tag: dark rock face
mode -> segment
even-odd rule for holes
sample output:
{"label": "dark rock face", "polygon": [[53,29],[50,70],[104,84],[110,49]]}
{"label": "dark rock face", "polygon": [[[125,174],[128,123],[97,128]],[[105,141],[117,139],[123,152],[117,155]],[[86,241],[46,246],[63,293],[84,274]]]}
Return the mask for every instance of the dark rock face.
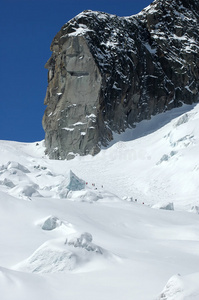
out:
{"label": "dark rock face", "polygon": [[47,106],[43,120],[43,126],[46,133],[46,150],[50,158],[57,159],[73,158],[76,153],[82,155],[90,154],[94,155],[100,151],[101,146],[106,146],[113,137],[113,132],[119,133],[130,127],[134,127],[135,123],[145,119],[149,119],[153,115],[178,106],[184,103],[189,104],[199,101],[199,0],[156,0],[139,14],[131,17],[120,17],[99,12],[85,11],[64,25],[55,37],[51,45],[52,55],[46,65],[49,71],[48,86],[45,102]]}

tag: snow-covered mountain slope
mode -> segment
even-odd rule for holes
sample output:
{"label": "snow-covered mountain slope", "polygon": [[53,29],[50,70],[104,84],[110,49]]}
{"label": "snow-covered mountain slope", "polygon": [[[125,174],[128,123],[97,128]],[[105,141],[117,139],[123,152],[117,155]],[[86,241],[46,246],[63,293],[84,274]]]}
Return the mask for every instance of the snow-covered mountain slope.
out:
{"label": "snow-covered mountain slope", "polygon": [[[2,300],[44,299],[55,300],[97,299],[140,300],[195,300],[199,298],[198,280],[199,276],[199,249],[198,182],[199,162],[198,158],[199,136],[197,129],[199,125],[199,105],[194,106],[185,106],[152,118],[152,120],[139,123],[135,129],[126,131],[117,143],[118,136],[115,136],[113,145],[103,150],[96,156],[77,157],[70,161],[54,161],[45,156],[43,142],[28,144],[4,141],[0,141],[0,288]],[[78,191],[69,191],[67,187],[70,180],[70,170],[86,182],[85,189]]]}
{"label": "snow-covered mountain slope", "polygon": [[[199,121],[199,105],[193,106],[184,105],[183,107],[155,116],[149,121],[141,121],[134,130],[128,130],[122,135],[115,136],[114,143],[109,149],[105,149],[95,157],[89,156],[84,157],[78,156],[73,160],[69,161],[59,161],[49,160],[44,154],[44,147],[43,142],[28,144],[24,144],[15,142],[1,141],[0,148],[1,178],[0,176],[1,187],[14,196],[32,196],[33,190],[43,196],[56,197],[60,197],[60,193],[62,193],[68,179],[70,169],[78,176],[88,182],[88,187],[92,187],[94,183],[96,188],[110,191],[120,197],[132,197],[137,199],[140,203],[144,202],[149,205],[153,205],[161,201],[169,201],[175,203],[176,208],[188,210],[191,206],[199,204],[197,195],[198,187],[199,157],[198,153],[199,145],[199,135],[197,130]],[[27,190],[27,186],[31,187],[31,191],[22,191],[23,188]],[[22,165],[16,166],[16,162]]]}

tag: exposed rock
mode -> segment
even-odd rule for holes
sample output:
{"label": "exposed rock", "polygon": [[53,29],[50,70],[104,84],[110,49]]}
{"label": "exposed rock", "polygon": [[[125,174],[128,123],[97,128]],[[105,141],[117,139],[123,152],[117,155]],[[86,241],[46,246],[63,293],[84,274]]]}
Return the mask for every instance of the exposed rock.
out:
{"label": "exposed rock", "polygon": [[49,216],[44,222],[42,226],[42,229],[45,230],[49,231],[54,229],[60,226],[61,226],[62,223],[57,217],[53,216]]}
{"label": "exposed rock", "polygon": [[198,42],[199,34],[199,0],[156,0],[139,14],[129,17],[119,17],[100,12],[85,11],[77,16],[62,27],[53,40],[51,47],[52,55],[46,65],[49,71],[48,76],[48,87],[45,100],[47,106],[43,120],[43,125],[46,135],[45,140],[47,152],[50,158],[57,159],[73,158],[77,154],[83,155],[90,154],[94,155],[100,151],[101,145],[106,147],[113,136],[113,132],[119,133],[130,127],[135,127],[135,123],[145,119],[149,119],[153,115],[179,106],[183,103],[189,104],[199,101],[199,46]]}

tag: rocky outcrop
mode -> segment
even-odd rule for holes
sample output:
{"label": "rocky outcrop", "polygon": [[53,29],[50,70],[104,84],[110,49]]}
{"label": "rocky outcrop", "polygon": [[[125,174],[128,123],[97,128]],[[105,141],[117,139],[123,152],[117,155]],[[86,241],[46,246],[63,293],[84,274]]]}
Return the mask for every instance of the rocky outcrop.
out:
{"label": "rocky outcrop", "polygon": [[190,104],[199,100],[199,0],[156,0],[139,14],[129,17],[119,17],[100,12],[86,11],[80,14],[63,26],[54,39],[51,46],[52,55],[46,65],[48,69],[48,86],[45,101],[46,109],[43,119],[43,126],[46,134],[45,138],[46,150],[50,158],[57,159],[73,158],[77,154],[83,155],[90,154],[94,155],[98,153],[102,146],[106,147],[113,138],[113,132],[119,133],[130,127],[135,127],[136,123],[144,119],[149,119],[153,115],[181,105],[185,103]]}

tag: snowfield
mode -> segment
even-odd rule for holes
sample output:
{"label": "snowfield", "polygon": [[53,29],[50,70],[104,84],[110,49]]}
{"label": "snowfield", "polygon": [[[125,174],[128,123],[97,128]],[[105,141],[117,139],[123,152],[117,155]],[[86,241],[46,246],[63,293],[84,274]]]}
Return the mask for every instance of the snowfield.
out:
{"label": "snowfield", "polygon": [[156,116],[149,121],[143,121],[134,129],[129,129],[121,135],[116,135],[109,148],[103,150],[96,156],[77,157],[69,161],[54,161],[47,158],[43,141],[30,144],[0,140],[0,282],[1,300],[58,300],[94,300],[199,300],[199,180],[199,132],[199,105],[185,106]]}

